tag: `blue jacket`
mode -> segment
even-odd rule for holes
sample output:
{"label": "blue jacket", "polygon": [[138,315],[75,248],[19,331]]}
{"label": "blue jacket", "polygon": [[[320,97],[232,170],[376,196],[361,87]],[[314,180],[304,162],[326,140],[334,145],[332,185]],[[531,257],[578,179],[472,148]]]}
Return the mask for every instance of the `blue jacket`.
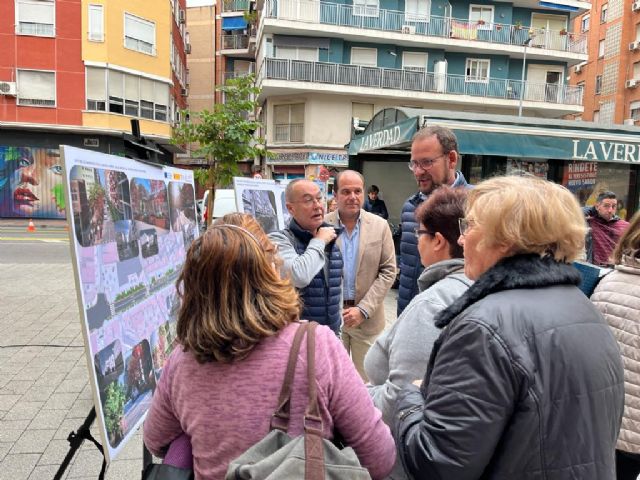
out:
{"label": "blue jacket", "polygon": [[[397,313],[398,317],[418,292],[418,286],[417,281],[423,270],[420,260],[420,256],[417,247],[417,241],[415,235],[415,230],[418,226],[415,216],[415,211],[420,204],[428,198],[428,196],[418,192],[408,198],[403,206],[401,216],[401,231],[400,256],[399,264],[400,272],[400,278],[398,292]],[[456,172],[456,178],[452,186],[471,188],[461,172]]]}
{"label": "blue jacket", "polygon": [[[335,241],[326,246],[325,253],[327,260],[325,267],[318,272],[306,287],[298,289],[303,302],[303,310],[300,317],[310,321],[315,321],[322,325],[326,325],[339,335],[342,320],[341,309],[343,262],[340,250]],[[304,253],[313,236],[310,232],[304,230],[292,219],[288,228],[282,231],[291,241],[294,248],[299,255]]]}

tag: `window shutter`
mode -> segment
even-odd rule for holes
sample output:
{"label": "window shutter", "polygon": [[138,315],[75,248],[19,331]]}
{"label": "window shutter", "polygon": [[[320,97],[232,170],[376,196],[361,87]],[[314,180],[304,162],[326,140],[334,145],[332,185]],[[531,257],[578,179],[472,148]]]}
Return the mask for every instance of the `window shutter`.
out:
{"label": "window shutter", "polygon": [[103,41],[104,39],[103,9],[103,5],[89,5],[88,9],[89,19],[89,39],[95,41]]}
{"label": "window shutter", "polygon": [[27,99],[55,101],[55,74],[52,72],[26,71],[18,71],[18,96]]}
{"label": "window shutter", "polygon": [[87,67],[86,69],[87,99],[101,101],[106,101],[105,70],[101,68]]}
{"label": "window shutter", "polygon": [[139,77],[131,75],[125,75],[125,99],[130,100],[137,102],[139,101]]}
{"label": "window shutter", "polygon": [[18,6],[18,21],[28,23],[54,24],[55,12],[55,5],[53,2],[43,1],[19,1]]}
{"label": "window shutter", "polygon": [[108,89],[109,97],[113,97],[117,98],[122,99],[124,95],[124,84],[123,86],[124,74],[120,72],[112,70],[109,70],[108,75]]}

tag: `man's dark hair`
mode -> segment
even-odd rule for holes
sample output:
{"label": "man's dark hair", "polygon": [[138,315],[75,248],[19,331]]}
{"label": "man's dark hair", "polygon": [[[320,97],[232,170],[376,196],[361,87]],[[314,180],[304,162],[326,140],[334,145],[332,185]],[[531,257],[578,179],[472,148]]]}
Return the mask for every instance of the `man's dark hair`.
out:
{"label": "man's dark hair", "polygon": [[454,151],[458,152],[458,146],[457,139],[453,131],[446,127],[435,125],[426,127],[418,131],[412,138],[412,143],[416,141],[428,138],[435,135],[442,148],[444,154]]}
{"label": "man's dark hair", "polygon": [[379,188],[375,185],[371,185],[368,190],[367,193],[374,193],[378,194],[379,192]]}
{"label": "man's dark hair", "polygon": [[417,209],[415,213],[416,220],[427,229],[432,236],[439,232],[449,242],[449,252],[452,258],[463,258],[463,249],[457,242],[460,235],[458,218],[464,218],[465,212],[465,205],[467,194],[467,190],[463,188],[454,188],[446,186],[442,186],[434,191]]}
{"label": "man's dark hair", "polygon": [[608,199],[617,199],[616,195],[614,192],[610,191],[604,191],[597,195],[596,203],[601,203],[603,200]]}

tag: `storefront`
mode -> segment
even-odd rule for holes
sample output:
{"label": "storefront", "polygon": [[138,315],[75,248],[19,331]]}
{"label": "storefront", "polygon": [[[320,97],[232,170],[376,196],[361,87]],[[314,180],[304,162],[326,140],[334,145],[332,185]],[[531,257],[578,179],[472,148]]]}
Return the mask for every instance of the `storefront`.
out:
{"label": "storefront", "polygon": [[605,127],[589,122],[584,122],[470,113],[446,112],[404,108],[397,108],[379,111],[361,135],[354,136],[349,145],[349,166],[364,173],[367,184],[377,183],[385,195],[385,200],[397,219],[404,199],[416,191],[415,182],[406,166],[412,137],[421,127],[439,125],[451,128],[457,135],[461,157],[459,168],[471,184],[489,177],[523,170],[566,186],[576,195],[582,205],[592,205],[598,193],[604,190],[614,191],[618,197],[619,216],[628,218],[638,207],[639,194],[638,177],[640,170],[640,128],[617,125],[612,127]]}

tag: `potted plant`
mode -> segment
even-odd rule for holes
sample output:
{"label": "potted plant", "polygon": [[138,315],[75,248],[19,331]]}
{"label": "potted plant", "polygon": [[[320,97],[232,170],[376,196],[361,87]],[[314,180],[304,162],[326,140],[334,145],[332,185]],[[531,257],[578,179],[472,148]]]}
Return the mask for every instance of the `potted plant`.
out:
{"label": "potted plant", "polygon": [[502,29],[502,25],[500,24],[496,24],[496,29],[497,31],[501,31]]}
{"label": "potted plant", "polygon": [[485,21],[481,19],[477,21],[477,25],[485,25]]}
{"label": "potted plant", "polygon": [[521,30],[523,26],[523,25],[521,21],[517,21],[514,25],[515,30]]}
{"label": "potted plant", "polygon": [[567,35],[567,30],[563,28],[563,29],[560,30],[559,33],[561,36]]}

